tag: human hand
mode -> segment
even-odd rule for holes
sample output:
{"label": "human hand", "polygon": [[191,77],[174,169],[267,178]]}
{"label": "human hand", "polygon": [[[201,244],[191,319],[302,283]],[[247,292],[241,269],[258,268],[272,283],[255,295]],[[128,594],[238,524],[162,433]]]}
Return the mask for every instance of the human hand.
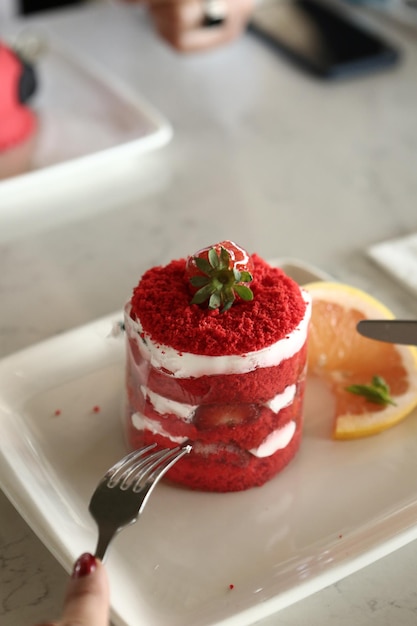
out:
{"label": "human hand", "polygon": [[255,0],[216,0],[216,7],[225,15],[222,23],[211,26],[204,25],[208,4],[215,0],[126,0],[130,2],[138,2],[144,4],[148,9],[158,33],[163,38],[177,50],[181,52],[192,52],[212,48],[229,42],[236,38],[242,33],[246,26],[254,7]]}
{"label": "human hand", "polygon": [[90,554],[83,554],[75,563],[72,575],[68,585],[62,614],[60,620],[53,622],[45,622],[37,626],[80,626],[109,626],[109,589],[106,571],[102,563]]}

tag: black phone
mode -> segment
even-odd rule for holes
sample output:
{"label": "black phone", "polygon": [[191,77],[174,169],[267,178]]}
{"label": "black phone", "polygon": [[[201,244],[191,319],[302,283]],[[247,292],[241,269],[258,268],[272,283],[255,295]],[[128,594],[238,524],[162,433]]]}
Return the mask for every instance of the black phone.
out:
{"label": "black phone", "polygon": [[319,77],[329,79],[343,78],[392,66],[399,60],[400,55],[398,50],[380,36],[370,30],[337,4],[315,0],[269,0],[259,4],[255,10],[250,25],[250,30],[259,36],[301,67]]}

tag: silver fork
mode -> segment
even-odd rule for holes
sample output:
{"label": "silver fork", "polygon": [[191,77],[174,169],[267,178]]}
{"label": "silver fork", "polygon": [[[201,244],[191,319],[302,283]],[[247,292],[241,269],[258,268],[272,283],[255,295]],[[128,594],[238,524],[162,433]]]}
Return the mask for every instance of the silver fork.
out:
{"label": "silver fork", "polygon": [[116,534],[126,526],[134,523],[142,512],[153,489],[162,477],[178,460],[191,451],[192,445],[150,452],[157,444],[151,444],[135,451],[126,456],[109,469],[99,483],[90,501],[89,510],[97,524],[99,533],[95,556],[102,560],[104,559],[108,546]]}

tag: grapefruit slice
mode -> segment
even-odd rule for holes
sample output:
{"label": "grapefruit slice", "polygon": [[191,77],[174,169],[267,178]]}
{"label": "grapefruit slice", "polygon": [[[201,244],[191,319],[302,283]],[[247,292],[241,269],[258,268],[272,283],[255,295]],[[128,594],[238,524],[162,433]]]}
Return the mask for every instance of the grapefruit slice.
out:
{"label": "grapefruit slice", "polygon": [[[405,418],[417,405],[417,349],[410,346],[394,345],[365,338],[356,331],[357,322],[363,319],[385,319],[394,317],[391,311],[382,303],[362,290],[349,285],[323,281],[305,285],[313,300],[309,340],[308,375],[318,376],[328,384],[335,397],[335,414],[333,435],[337,439],[350,439],[373,435],[393,426]],[[390,400],[378,402],[370,399],[372,394],[366,392],[366,388],[373,390],[375,381],[388,389]],[[357,392],[347,391],[348,387],[360,385],[354,388]]]}

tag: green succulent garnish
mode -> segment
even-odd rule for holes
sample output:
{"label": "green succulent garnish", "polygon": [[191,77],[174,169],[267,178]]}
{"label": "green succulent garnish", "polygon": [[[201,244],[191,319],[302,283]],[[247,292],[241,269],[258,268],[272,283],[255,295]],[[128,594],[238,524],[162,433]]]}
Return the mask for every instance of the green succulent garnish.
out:
{"label": "green succulent garnish", "polygon": [[191,284],[198,289],[191,300],[191,304],[201,304],[208,300],[208,309],[220,309],[223,313],[232,307],[237,295],[244,301],[249,301],[253,300],[253,293],[246,283],[252,282],[252,275],[247,271],[241,271],[234,268],[230,268],[230,254],[223,246],[218,253],[214,247],[208,251],[208,259],[198,257],[198,256],[193,257],[196,266],[202,274],[193,276],[190,279]]}
{"label": "green succulent garnish", "polygon": [[382,405],[396,405],[390,394],[390,389],[387,383],[382,377],[375,375],[369,385],[355,384],[346,387],[346,390],[354,394],[363,396],[367,401]]}

